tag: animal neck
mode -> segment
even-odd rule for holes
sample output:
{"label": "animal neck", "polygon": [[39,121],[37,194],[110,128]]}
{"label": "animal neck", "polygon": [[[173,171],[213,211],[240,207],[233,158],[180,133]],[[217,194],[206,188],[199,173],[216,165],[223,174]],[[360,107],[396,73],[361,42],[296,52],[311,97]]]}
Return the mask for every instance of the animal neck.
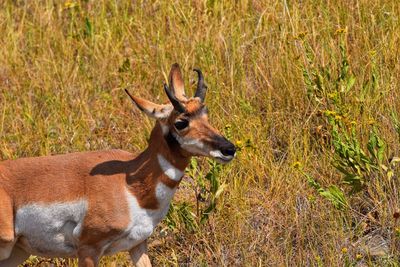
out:
{"label": "animal neck", "polygon": [[148,150],[150,151],[151,156],[157,158],[157,161],[164,170],[163,165],[167,164],[167,161],[174,168],[183,172],[188,165],[191,157],[184,152],[181,148],[178,142],[169,131],[166,126],[162,126],[160,122],[157,121],[155,126],[152,131],[149,142]]}
{"label": "animal neck", "polygon": [[151,134],[148,147],[136,158],[131,163],[129,176],[127,181],[133,191],[137,192],[134,194],[144,194],[139,198],[145,198],[150,195],[154,195],[157,186],[161,184],[166,186],[171,189],[175,189],[179,184],[184,174],[184,170],[188,165],[190,161],[190,156],[186,156],[181,149],[176,141],[165,130],[163,131],[161,124],[157,122]]}

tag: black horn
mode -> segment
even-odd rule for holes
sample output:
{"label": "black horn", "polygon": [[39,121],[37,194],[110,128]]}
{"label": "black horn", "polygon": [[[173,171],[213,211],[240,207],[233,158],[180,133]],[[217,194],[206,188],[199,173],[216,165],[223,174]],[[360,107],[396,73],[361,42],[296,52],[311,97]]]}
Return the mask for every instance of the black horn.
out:
{"label": "black horn", "polygon": [[202,102],[204,102],[207,86],[205,84],[203,75],[200,69],[193,69],[193,71],[197,72],[198,76],[198,82],[197,89],[195,95],[195,97],[199,97],[200,98]]}
{"label": "black horn", "polygon": [[174,109],[180,113],[184,113],[186,110],[182,103],[174,96],[168,87],[166,83],[164,83],[164,89],[170,101],[174,108]]}
{"label": "black horn", "polygon": [[136,100],[135,102],[134,98],[127,89],[124,89],[125,91],[134,103],[136,103]]}

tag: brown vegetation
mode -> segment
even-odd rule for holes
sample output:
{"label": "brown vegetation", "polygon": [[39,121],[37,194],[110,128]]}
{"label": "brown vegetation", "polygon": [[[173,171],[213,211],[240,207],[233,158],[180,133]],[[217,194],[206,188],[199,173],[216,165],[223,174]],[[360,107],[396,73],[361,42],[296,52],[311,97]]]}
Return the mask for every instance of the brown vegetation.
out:
{"label": "brown vegetation", "polygon": [[[122,89],[128,88],[137,95],[159,102],[165,99],[162,88],[171,64],[177,61],[182,65],[188,87],[194,89],[195,73],[188,75],[193,67],[202,68],[209,88],[206,101],[210,111],[210,120],[236,143],[240,150],[236,159],[229,165],[221,167],[206,160],[191,163],[187,179],[181,187],[169,215],[153,236],[149,254],[155,266],[173,265],[208,266],[320,266],[385,265],[398,266],[400,246],[400,203],[398,158],[400,154],[400,5],[397,0],[315,1],[90,1],[1,1],[0,23],[0,158],[4,159],[113,148],[135,151],[145,148],[153,122],[135,110]],[[103,266],[131,266],[125,253],[103,259]],[[57,266],[69,266],[76,263],[71,260],[54,259]],[[46,260],[32,257],[27,264],[32,267]]]}

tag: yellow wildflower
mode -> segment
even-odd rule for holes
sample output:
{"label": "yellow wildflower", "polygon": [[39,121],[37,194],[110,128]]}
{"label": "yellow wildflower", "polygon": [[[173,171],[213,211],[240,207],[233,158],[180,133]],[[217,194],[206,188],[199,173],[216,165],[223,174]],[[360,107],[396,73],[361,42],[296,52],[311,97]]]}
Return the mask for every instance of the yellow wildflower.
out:
{"label": "yellow wildflower", "polygon": [[237,140],[235,143],[236,146],[240,148],[241,147],[243,146],[243,142],[241,140]]}
{"label": "yellow wildflower", "polygon": [[347,26],[344,28],[340,28],[335,31],[335,35],[345,33],[347,33]]}
{"label": "yellow wildflower", "polygon": [[335,92],[331,93],[329,93],[328,96],[328,98],[333,99],[337,97],[337,93]]}
{"label": "yellow wildflower", "polygon": [[334,111],[329,110],[325,110],[324,113],[326,116],[335,116],[336,114],[336,112]]}
{"label": "yellow wildflower", "polygon": [[396,226],[395,231],[396,236],[400,238],[400,227],[397,227]]}
{"label": "yellow wildflower", "polygon": [[377,122],[373,119],[371,117],[368,121],[369,126],[370,125],[373,125]]}
{"label": "yellow wildflower", "polygon": [[67,9],[77,7],[79,4],[77,2],[71,1],[66,1],[64,4],[64,8]]}
{"label": "yellow wildflower", "polygon": [[302,165],[301,162],[297,161],[295,162],[294,162],[292,166],[293,166],[293,168],[297,169],[301,169]]}
{"label": "yellow wildflower", "polygon": [[335,118],[335,120],[339,120],[337,121],[342,120],[343,117],[339,115],[336,115]]}

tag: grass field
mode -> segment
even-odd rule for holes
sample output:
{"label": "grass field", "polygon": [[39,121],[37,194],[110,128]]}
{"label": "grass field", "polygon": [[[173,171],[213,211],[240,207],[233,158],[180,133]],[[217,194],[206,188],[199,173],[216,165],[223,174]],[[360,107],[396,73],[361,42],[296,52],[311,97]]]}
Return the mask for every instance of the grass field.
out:
{"label": "grass field", "polygon": [[[172,63],[179,62],[182,66],[188,91],[193,93],[196,78],[191,68],[198,67],[203,70],[209,88],[207,99],[212,124],[223,131],[241,150],[231,164],[222,167],[204,159],[193,161],[186,180],[182,184],[168,216],[153,235],[150,244],[150,259],[157,266],[400,266],[400,4],[398,0],[276,1],[218,1],[214,0],[168,1],[12,1],[2,0],[0,6],[0,159],[6,159],[92,150],[119,148],[130,151],[143,150],[154,122],[135,109],[123,91],[126,87],[136,95],[158,102],[166,101],[162,87]],[[25,266],[70,266],[77,265],[73,260],[47,260],[31,257]],[[125,253],[103,259],[102,266],[132,266]]]}

